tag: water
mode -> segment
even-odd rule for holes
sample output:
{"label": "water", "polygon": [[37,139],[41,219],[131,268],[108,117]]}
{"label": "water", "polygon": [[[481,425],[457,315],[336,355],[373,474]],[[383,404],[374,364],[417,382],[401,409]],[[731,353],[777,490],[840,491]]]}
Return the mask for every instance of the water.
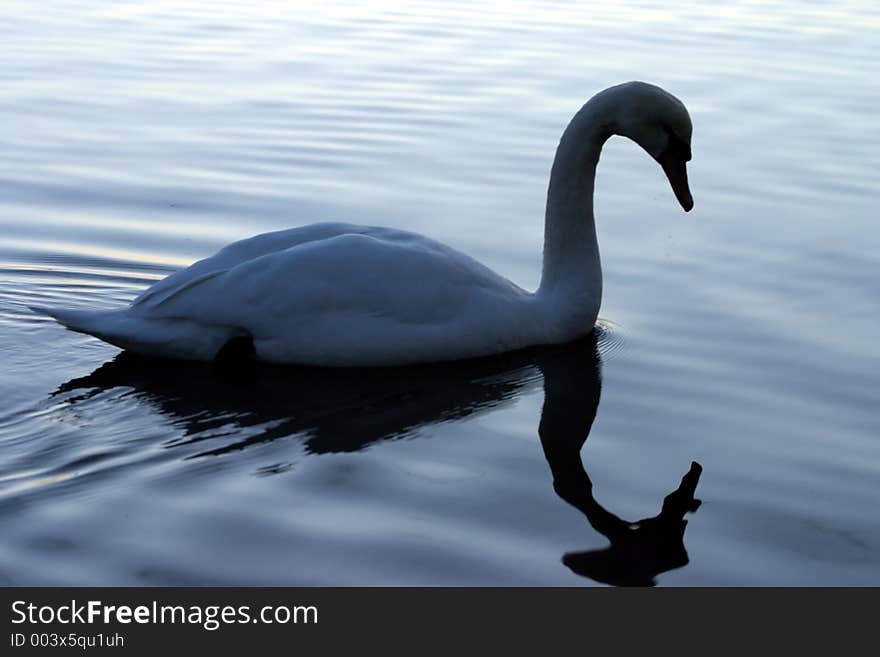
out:
{"label": "water", "polygon": [[[7,584],[527,584],[795,585],[880,584],[878,349],[880,238],[877,211],[880,14],[873,3],[692,4],[504,3],[478,8],[465,3],[208,3],[5,3],[0,30],[0,123],[0,396],[0,581]],[[209,366],[145,363],[30,313],[26,303],[108,308],[124,304],[151,282],[239,237],[320,219],[375,223],[424,232],[470,253],[527,288],[537,285],[547,173],[559,135],[573,113],[595,91],[632,78],[664,85],[688,105],[695,127],[690,175],[696,210],[682,214],[659,168],[630,141],[609,141],[598,172],[596,211],[605,272],[604,326],[595,342],[467,364],[377,373],[271,369],[228,373]]]}

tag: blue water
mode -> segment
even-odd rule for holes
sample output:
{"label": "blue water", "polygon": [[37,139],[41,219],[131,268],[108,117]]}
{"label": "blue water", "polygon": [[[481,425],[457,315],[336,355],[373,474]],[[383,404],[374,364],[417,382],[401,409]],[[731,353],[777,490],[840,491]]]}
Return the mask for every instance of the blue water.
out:
{"label": "blue water", "polygon": [[[6,3],[0,25],[0,151],[0,582],[17,585],[226,584],[809,585],[880,585],[880,352],[878,348],[880,237],[877,209],[880,12],[874,3],[655,4],[507,2],[489,7],[468,3],[76,2]],[[596,214],[605,275],[602,328],[595,341],[474,363],[376,373],[267,368],[233,374],[205,366],[143,362],[29,312],[27,304],[109,308],[122,305],[152,282],[240,237],[315,221],[343,220],[416,230],[460,248],[528,288],[539,281],[545,189],[555,146],[569,118],[594,92],[630,78],[658,83],[685,101],[695,124],[690,178],[696,209],[682,214],[658,166],[631,142],[615,138],[604,150],[597,181]]]}

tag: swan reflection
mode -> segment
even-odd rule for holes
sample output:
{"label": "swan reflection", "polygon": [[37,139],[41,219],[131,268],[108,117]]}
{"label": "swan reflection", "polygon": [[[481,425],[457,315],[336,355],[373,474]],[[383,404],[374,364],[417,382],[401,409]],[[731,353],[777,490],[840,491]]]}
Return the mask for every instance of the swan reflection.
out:
{"label": "swan reflection", "polygon": [[564,554],[563,563],[578,575],[612,585],[653,585],[656,575],[689,563],[684,545],[685,513],[696,511],[701,503],[694,496],[702,470],[694,462],[675,490],[665,497],[659,515],[630,523],[605,509],[593,496],[593,486],[580,455],[595,418],[601,394],[601,360],[595,335],[568,345],[515,352],[496,357],[436,365],[378,369],[336,369],[275,367],[255,364],[233,365],[147,360],[125,351],[87,376],[66,382],[55,394],[69,395],[68,401],[75,404],[117,387],[154,407],[183,431],[178,444],[198,445],[188,458],[229,453],[256,444],[292,436],[300,437],[309,453],[353,452],[380,441],[403,438],[434,424],[463,419],[503,405],[543,383],[544,402],[538,431],[543,451],[552,473],[554,490],[562,499],[583,513],[590,525],[610,541],[608,548]]}

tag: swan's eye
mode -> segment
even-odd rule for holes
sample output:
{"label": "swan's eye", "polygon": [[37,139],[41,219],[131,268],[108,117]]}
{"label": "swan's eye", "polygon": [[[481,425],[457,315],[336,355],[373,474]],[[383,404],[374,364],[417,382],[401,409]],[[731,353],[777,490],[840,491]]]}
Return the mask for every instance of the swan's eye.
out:
{"label": "swan's eye", "polygon": [[668,142],[664,153],[686,162],[691,160],[691,150],[689,145],[673,133],[667,130]]}

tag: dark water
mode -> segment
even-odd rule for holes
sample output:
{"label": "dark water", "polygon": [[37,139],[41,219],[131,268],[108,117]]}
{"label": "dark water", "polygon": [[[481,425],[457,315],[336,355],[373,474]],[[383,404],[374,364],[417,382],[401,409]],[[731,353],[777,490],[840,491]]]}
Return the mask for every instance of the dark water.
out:
{"label": "dark water", "polygon": [[[663,584],[778,585],[880,584],[880,352],[878,348],[880,237],[877,209],[880,14],[872,3],[697,4],[686,10],[662,4],[506,3],[479,9],[463,4],[141,3],[10,3],[1,22],[0,180],[0,581],[7,584]],[[125,303],[151,282],[239,237],[312,221],[345,220],[418,230],[465,250],[528,288],[538,283],[544,197],[552,152],[569,117],[591,94],[613,83],[636,78],[658,83],[685,100],[694,120],[693,213],[681,213],[658,168],[633,144],[617,139],[607,145],[598,175],[596,211],[605,272],[604,325],[595,341],[456,365],[383,371],[326,372],[286,367],[230,371],[206,365],[145,362],[30,314],[25,304],[112,307]]]}

